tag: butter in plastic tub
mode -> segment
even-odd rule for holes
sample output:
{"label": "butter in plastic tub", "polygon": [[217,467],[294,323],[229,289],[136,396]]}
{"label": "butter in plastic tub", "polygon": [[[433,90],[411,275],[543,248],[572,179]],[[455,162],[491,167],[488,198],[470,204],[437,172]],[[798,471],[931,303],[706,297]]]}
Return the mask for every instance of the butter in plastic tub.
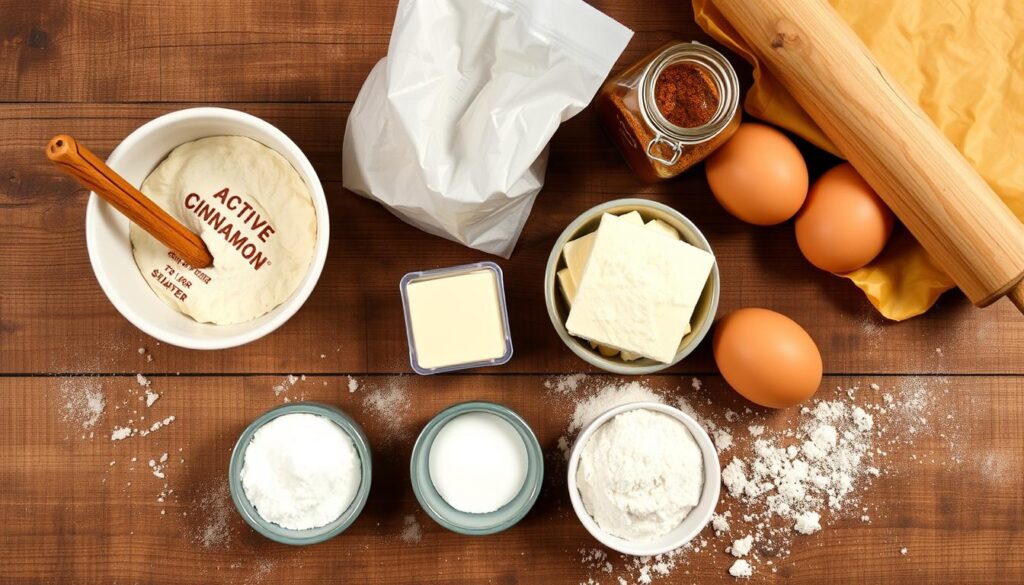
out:
{"label": "butter in plastic tub", "polygon": [[406,274],[400,282],[412,369],[419,374],[426,375],[478,367],[500,365],[508,362],[513,354],[501,268],[492,262],[480,262],[472,264]]}

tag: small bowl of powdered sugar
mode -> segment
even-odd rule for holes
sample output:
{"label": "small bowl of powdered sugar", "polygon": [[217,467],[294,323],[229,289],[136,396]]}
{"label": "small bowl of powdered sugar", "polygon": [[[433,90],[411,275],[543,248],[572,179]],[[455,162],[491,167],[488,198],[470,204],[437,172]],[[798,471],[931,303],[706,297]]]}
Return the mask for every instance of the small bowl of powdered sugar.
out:
{"label": "small bowl of powdered sugar", "polygon": [[367,438],[359,425],[341,410],[326,404],[303,402],[283,405],[266,412],[250,424],[238,440],[231,457],[229,469],[229,488],[235,506],[248,524],[265,537],[284,544],[305,545],[323,542],[341,533],[354,522],[367,502],[371,481],[371,455]]}
{"label": "small bowl of powdered sugar", "polygon": [[671,551],[688,543],[705,527],[712,517],[720,493],[720,465],[716,451],[709,436],[693,418],[671,406],[650,401],[622,405],[606,411],[581,431],[571,452],[568,470],[568,487],[573,508],[587,530],[605,546],[627,555],[650,556]]}

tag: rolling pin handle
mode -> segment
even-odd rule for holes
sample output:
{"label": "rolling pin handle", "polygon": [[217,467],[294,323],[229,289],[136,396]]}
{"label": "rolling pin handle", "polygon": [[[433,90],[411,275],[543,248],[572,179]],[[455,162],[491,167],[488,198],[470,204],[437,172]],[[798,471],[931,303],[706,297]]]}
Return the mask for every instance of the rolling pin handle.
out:
{"label": "rolling pin handle", "polygon": [[1007,295],[1020,312],[1024,315],[1024,281],[1021,281],[1007,293]]}

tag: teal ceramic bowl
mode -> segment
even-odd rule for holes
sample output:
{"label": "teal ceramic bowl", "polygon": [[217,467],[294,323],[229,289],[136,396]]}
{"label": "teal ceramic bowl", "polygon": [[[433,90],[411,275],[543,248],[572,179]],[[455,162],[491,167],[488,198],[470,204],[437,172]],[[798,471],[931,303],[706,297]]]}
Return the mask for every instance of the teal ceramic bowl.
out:
{"label": "teal ceramic bowl", "polygon": [[[372,477],[371,452],[367,438],[359,424],[341,410],[330,405],[313,402],[299,402],[284,405],[271,409],[252,422],[240,436],[232,453],[229,466],[229,489],[234,504],[245,521],[255,530],[268,539],[285,544],[298,546],[314,544],[330,539],[347,529],[358,518],[368,499]],[[244,462],[245,452],[253,437],[254,433],[267,423],[280,416],[295,413],[316,414],[327,418],[339,426],[351,437],[361,461],[361,482],[353,500],[345,512],[332,522],[324,526],[305,530],[288,529],[263,519],[245,495],[240,476]]]}
{"label": "teal ceramic bowl", "polygon": [[[515,412],[505,406],[488,402],[467,402],[454,405],[440,412],[424,427],[413,448],[410,466],[410,474],[413,490],[420,505],[434,521],[451,531],[466,535],[485,535],[497,533],[507,529],[519,522],[531,510],[539,495],[543,478],[543,454],[537,438],[528,424]],[[463,512],[449,505],[438,492],[431,479],[429,471],[429,454],[435,438],[442,427],[457,416],[472,412],[484,412],[499,416],[514,427],[525,444],[528,458],[527,476],[519,493],[509,502],[494,512],[479,514]]]}

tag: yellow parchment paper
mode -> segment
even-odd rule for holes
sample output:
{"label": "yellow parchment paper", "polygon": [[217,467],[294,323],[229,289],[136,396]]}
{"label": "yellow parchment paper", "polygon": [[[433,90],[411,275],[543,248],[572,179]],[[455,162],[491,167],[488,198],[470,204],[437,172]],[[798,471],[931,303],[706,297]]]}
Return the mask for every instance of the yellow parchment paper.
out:
{"label": "yellow parchment paper", "polygon": [[[892,74],[1016,214],[1024,221],[1024,0],[829,0],[881,63]],[[898,321],[924,313],[942,293],[956,285],[905,230],[900,227],[883,253],[870,264],[844,276],[855,283],[884,317]],[[747,113],[790,130],[829,152],[842,155],[771,74],[760,65],[742,39],[709,0],[692,0],[696,21],[706,32],[754,65],[754,84],[743,103]]]}

